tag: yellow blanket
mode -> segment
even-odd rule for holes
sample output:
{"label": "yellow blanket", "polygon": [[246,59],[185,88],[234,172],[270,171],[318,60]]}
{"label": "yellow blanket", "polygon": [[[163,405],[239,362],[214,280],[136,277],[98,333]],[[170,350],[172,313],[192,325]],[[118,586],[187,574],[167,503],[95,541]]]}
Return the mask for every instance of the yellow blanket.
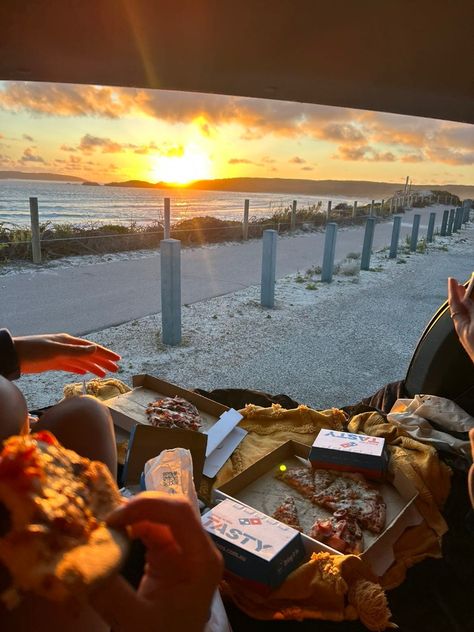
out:
{"label": "yellow blanket", "polygon": [[[327,619],[337,621],[359,618],[371,630],[382,630],[389,627],[390,614],[382,587],[391,589],[403,581],[407,568],[425,557],[441,557],[440,539],[447,528],[440,510],[450,490],[450,469],[438,459],[436,450],[412,439],[399,427],[384,420],[382,416],[375,412],[356,415],[347,426],[348,431],[385,437],[389,447],[392,467],[401,469],[418,490],[417,507],[424,520],[420,525],[406,529],[394,547],[395,561],[382,578],[375,578],[365,563],[358,556],[331,555],[324,553],[313,555],[312,559],[292,573],[280,587],[265,598],[246,588],[245,583],[228,579],[223,587],[240,608],[257,619]],[[277,405],[267,408],[249,405],[241,411],[244,418],[240,424],[249,433],[219,474],[215,484],[217,487],[245,469],[267,453],[291,439],[311,446],[320,428],[346,429],[346,418],[342,410],[315,411],[303,405],[293,410],[286,410]]]}

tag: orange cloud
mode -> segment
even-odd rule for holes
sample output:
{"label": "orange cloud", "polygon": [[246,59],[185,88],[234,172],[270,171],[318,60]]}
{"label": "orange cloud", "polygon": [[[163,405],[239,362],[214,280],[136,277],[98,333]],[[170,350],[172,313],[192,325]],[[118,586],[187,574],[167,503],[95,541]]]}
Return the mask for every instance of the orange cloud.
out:
{"label": "orange cloud", "polygon": [[23,153],[22,157],[20,158],[20,162],[23,163],[33,162],[46,164],[45,163],[45,159],[40,156],[36,154],[34,154],[33,149],[34,148],[26,148]]}
{"label": "orange cloud", "polygon": [[391,152],[380,152],[367,145],[356,147],[343,145],[338,147],[339,153],[333,156],[333,158],[348,161],[358,161],[381,162],[394,162],[398,158]]}
{"label": "orange cloud", "polygon": [[288,161],[291,163],[298,164],[302,164],[306,163],[306,160],[298,156],[295,156]]}

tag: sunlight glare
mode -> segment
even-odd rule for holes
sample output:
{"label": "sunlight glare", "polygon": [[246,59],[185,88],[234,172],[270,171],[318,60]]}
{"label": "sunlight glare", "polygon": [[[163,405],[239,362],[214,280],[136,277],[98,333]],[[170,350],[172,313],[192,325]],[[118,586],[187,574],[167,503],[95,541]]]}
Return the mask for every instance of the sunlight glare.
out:
{"label": "sunlight glare", "polygon": [[212,178],[211,160],[207,154],[201,149],[195,146],[187,146],[182,155],[170,155],[166,156],[162,155],[154,156],[152,160],[151,175],[154,180],[177,185],[184,185],[196,180]]}

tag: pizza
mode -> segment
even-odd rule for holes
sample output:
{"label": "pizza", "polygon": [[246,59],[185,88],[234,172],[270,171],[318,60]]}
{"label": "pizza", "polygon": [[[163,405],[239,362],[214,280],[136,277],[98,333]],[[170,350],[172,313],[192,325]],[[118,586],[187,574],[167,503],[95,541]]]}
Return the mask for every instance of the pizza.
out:
{"label": "pizza", "polygon": [[311,466],[303,465],[289,468],[282,472],[276,473],[278,478],[297,491],[304,497],[314,504],[322,507],[331,512],[343,511],[357,521],[360,527],[376,534],[382,533],[386,520],[386,506],[379,491],[368,484],[361,474],[343,473],[330,470],[318,469],[314,470]]}
{"label": "pizza", "polygon": [[300,524],[297,510],[296,505],[294,499],[290,496],[286,496],[283,501],[276,509],[272,515],[273,518],[299,531],[303,530]]}
{"label": "pizza", "polygon": [[146,410],[147,417],[150,424],[157,427],[176,428],[197,431],[201,426],[201,417],[196,407],[185,399],[177,397],[165,397],[149,404]]}
{"label": "pizza", "polygon": [[5,441],[0,456],[0,563],[8,570],[9,586],[0,597],[9,608],[14,607],[24,592],[30,591],[54,601],[64,601],[71,597],[79,597],[95,584],[104,579],[119,567],[129,548],[125,534],[111,530],[105,524],[106,516],[122,502],[118,489],[106,466],[98,461],[91,461],[61,446],[51,433],[44,431],[32,435],[14,436]]}
{"label": "pizza", "polygon": [[345,510],[337,510],[330,519],[317,519],[308,535],[327,545],[345,554],[359,554],[363,549],[363,533],[357,521],[353,515]]}

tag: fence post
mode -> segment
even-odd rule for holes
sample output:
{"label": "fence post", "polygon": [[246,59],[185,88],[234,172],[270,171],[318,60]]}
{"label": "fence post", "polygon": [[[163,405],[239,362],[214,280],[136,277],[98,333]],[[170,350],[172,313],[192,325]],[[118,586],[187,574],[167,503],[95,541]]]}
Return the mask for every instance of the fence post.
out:
{"label": "fence post", "polygon": [[170,216],[171,218],[170,205],[170,198],[164,198],[164,238],[165,240],[170,239],[170,227],[171,223]]}
{"label": "fence post", "polygon": [[325,240],[321,278],[322,282],[330,283],[332,280],[334,264],[335,251],[337,231],[337,224],[333,222],[326,224]]}
{"label": "fence post", "polygon": [[415,214],[413,218],[413,222],[412,229],[410,244],[410,251],[412,252],[416,252],[417,245],[418,239],[419,228],[421,215],[419,214]]}
{"label": "fence post", "polygon": [[375,218],[369,217],[366,222],[361,261],[361,270],[369,270],[370,266],[370,261],[373,241],[375,225]]}
{"label": "fence post", "polygon": [[354,201],[354,203],[352,213],[352,218],[356,218],[357,214],[357,201]]}
{"label": "fence post", "polygon": [[243,225],[243,229],[242,227],[243,232],[242,236],[244,241],[248,240],[248,233],[249,211],[249,199],[245,199],[244,202],[244,212]]}
{"label": "fence post", "polygon": [[383,215],[383,210],[385,201],[383,198],[381,201],[380,210],[380,214]]}
{"label": "fence post", "polygon": [[332,206],[332,201],[330,200],[328,201],[327,210],[327,220],[331,219],[330,218]]}
{"label": "fence post", "polygon": [[468,223],[470,219],[470,210],[469,206],[466,206],[464,209],[463,223]]}
{"label": "fence post", "polygon": [[369,214],[371,216],[375,215],[374,214],[374,208],[375,200],[372,200]]}
{"label": "fence post", "polygon": [[162,342],[167,345],[177,345],[181,343],[181,276],[180,251],[181,241],[174,239],[167,239],[160,242],[161,278],[161,298],[162,320]]}
{"label": "fence post", "polygon": [[397,256],[399,239],[401,223],[401,216],[394,216],[391,241],[389,256],[389,258],[396,258]]}
{"label": "fence post", "polygon": [[429,243],[433,242],[434,226],[435,226],[436,214],[435,212],[431,212],[430,214],[427,232],[427,242]]}
{"label": "fence post", "polygon": [[290,224],[290,228],[291,232],[294,232],[296,228],[296,218],[297,200],[293,200],[291,213]]}
{"label": "fence post", "polygon": [[263,231],[262,250],[262,262],[261,285],[261,304],[263,307],[274,308],[274,302],[276,267],[277,231],[268,229]]}
{"label": "fence post", "polygon": [[30,210],[31,232],[31,237],[32,255],[33,263],[40,264],[42,259],[41,252],[40,235],[39,222],[38,201],[38,197],[29,197]]}
{"label": "fence post", "polygon": [[455,232],[457,232],[462,229],[462,225],[463,211],[462,207],[458,207],[456,210],[455,217],[454,228]]}
{"label": "fence post", "polygon": [[389,210],[390,214],[393,214],[393,198],[394,197],[390,198],[390,206]]}
{"label": "fence post", "polygon": [[449,210],[445,210],[443,213],[441,228],[440,233],[441,236],[446,236],[447,232],[447,227],[449,214]]}
{"label": "fence post", "polygon": [[450,209],[449,214],[448,224],[446,234],[447,236],[451,236],[453,231],[453,225],[454,221],[455,209]]}

